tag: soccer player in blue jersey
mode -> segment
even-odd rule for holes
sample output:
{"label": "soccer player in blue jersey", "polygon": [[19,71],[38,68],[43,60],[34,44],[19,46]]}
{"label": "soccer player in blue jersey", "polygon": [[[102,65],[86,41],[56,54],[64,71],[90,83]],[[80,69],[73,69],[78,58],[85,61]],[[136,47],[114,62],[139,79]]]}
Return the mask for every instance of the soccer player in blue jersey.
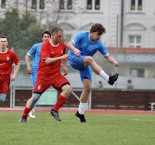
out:
{"label": "soccer player in blue jersey", "polygon": [[117,73],[113,75],[110,76],[104,72],[104,71],[95,61],[92,57],[98,50],[105,58],[108,62],[116,66],[117,68],[119,65],[119,63],[111,56],[109,54],[106,48],[100,39],[103,33],[105,33],[105,29],[102,25],[97,23],[98,24],[95,24],[91,27],[90,32],[80,32],[73,36],[73,37],[69,42],[67,45],[67,46],[69,50],[69,62],[72,68],[79,70],[80,76],[83,83],[83,91],[80,97],[80,103],[78,109],[77,113],[76,111],[76,115],[80,120],[82,122],[86,122],[85,115],[84,117],[84,112],[88,105],[87,104],[90,93],[92,78],[92,70],[98,75],[102,77],[105,80],[112,86],[117,79],[119,74]]}
{"label": "soccer player in blue jersey", "polygon": [[[34,87],[36,80],[36,78],[38,70],[38,66],[40,59],[40,51],[42,43],[36,43],[38,44],[34,44],[30,50],[28,52],[25,57],[25,59],[27,66],[27,70],[28,74],[31,74],[31,78],[33,86]],[[50,39],[51,35],[49,31],[44,31],[42,34],[42,42],[43,42]],[[34,110],[31,110],[30,114],[29,112],[29,117],[34,119],[35,117]],[[31,57],[33,57],[32,62],[32,68],[31,65]]]}

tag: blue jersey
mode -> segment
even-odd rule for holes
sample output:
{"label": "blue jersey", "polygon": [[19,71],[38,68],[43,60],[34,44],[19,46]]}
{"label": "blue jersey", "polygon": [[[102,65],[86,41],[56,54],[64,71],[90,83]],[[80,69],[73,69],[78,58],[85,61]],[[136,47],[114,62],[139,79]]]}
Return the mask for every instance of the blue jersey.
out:
{"label": "blue jersey", "polygon": [[[72,40],[74,44],[75,48],[79,49],[81,51],[81,55],[84,56],[93,56],[98,50],[102,55],[106,56],[104,55],[109,55],[107,50],[104,45],[101,41],[102,40],[92,41],[89,39],[89,34],[91,33],[87,32],[80,32],[78,33],[74,36],[73,36]],[[70,50],[69,49],[69,54],[72,55],[74,55],[74,52]]]}
{"label": "blue jersey", "polygon": [[30,50],[29,50],[27,54],[32,57],[33,57],[32,62],[32,71],[31,78],[33,85],[33,87],[36,81],[36,78],[38,70],[38,67],[40,59],[40,52],[42,43],[36,43],[38,44],[34,44]]}
{"label": "blue jersey", "polygon": [[102,40],[92,41],[89,38],[90,33],[88,32],[80,32],[73,36],[72,40],[74,44],[74,47],[80,50],[81,52],[81,56],[79,57],[76,56],[73,51],[69,50],[69,59],[68,59],[71,66],[73,68],[77,70],[79,70],[81,79],[83,82],[84,78],[86,78],[92,80],[92,70],[90,66],[89,65],[87,66],[84,65],[84,58],[87,56],[92,56],[98,51],[104,56],[110,55],[109,54],[107,50],[101,41]]}
{"label": "blue jersey", "polygon": [[32,57],[33,57],[32,62],[32,70],[34,71],[38,71],[38,66],[40,59],[40,51],[42,43],[36,43],[38,44],[34,44],[30,50],[29,50],[27,54]]}

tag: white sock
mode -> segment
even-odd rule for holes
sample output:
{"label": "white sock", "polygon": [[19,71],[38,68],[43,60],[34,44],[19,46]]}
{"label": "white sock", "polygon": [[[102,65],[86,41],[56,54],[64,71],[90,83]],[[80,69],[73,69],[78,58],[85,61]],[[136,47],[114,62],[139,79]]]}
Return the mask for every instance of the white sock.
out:
{"label": "white sock", "polygon": [[99,73],[99,77],[100,76],[105,80],[108,82],[109,80],[109,75],[107,75],[103,70]]}
{"label": "white sock", "polygon": [[82,103],[80,102],[78,110],[79,112],[79,114],[84,114],[84,112],[88,105],[86,104],[88,103]]}

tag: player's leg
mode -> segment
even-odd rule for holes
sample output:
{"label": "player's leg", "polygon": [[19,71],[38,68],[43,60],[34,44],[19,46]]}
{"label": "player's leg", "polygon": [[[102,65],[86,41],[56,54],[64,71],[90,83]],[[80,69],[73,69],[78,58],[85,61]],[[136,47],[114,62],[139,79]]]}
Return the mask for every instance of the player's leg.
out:
{"label": "player's leg", "polygon": [[[31,75],[31,80],[33,85],[33,90],[36,82],[36,77],[37,77],[37,71],[33,71]],[[29,118],[35,119],[36,117],[35,117],[35,107],[29,112],[28,116],[29,116]],[[36,103],[37,104],[37,103]],[[36,105],[35,105],[36,106]]]}
{"label": "player's leg", "polygon": [[79,105],[78,110],[76,113],[76,116],[79,117],[81,122],[86,122],[86,120],[84,114],[85,110],[88,109],[88,100],[90,93],[91,88],[92,76],[92,71],[90,66],[86,66],[84,70],[80,70],[80,76],[83,83],[83,90],[80,97],[80,101]]}
{"label": "player's leg", "polygon": [[61,121],[60,116],[59,118],[59,113],[58,113],[60,108],[63,106],[71,94],[72,90],[72,87],[71,87],[69,82],[68,81],[64,76],[60,74],[59,76],[54,76],[56,77],[52,79],[56,82],[53,86],[53,87],[57,89],[60,93],[58,97],[58,99],[56,103],[52,109],[51,109],[50,113],[57,121]]}
{"label": "player's leg", "polygon": [[33,109],[36,103],[39,99],[40,98],[40,94],[38,93],[33,93],[31,98],[27,101],[26,106],[24,109],[22,116],[19,121],[22,122],[26,122],[29,112]]}
{"label": "player's leg", "polygon": [[1,79],[0,86],[0,100],[3,102],[5,102],[6,98],[6,96],[10,83],[10,76],[8,75],[0,75],[0,81]]}
{"label": "player's leg", "polygon": [[34,108],[36,103],[40,98],[41,94],[47,90],[50,86],[48,83],[48,80],[47,82],[48,79],[50,82],[50,78],[49,80],[47,77],[47,81],[46,78],[44,80],[44,76],[42,77],[41,75],[40,78],[37,79],[34,89],[33,93],[31,98],[27,101],[26,106],[23,112],[22,116],[19,121],[22,122],[26,122],[28,115],[29,112]]}
{"label": "player's leg", "polygon": [[97,64],[93,58],[89,56],[85,56],[84,59],[84,65],[87,65],[85,66],[90,65],[92,69],[96,74],[100,76],[105,80],[111,85],[113,85],[115,81],[116,81],[118,77],[118,73],[114,74],[115,75],[110,76],[104,72],[104,70]]}

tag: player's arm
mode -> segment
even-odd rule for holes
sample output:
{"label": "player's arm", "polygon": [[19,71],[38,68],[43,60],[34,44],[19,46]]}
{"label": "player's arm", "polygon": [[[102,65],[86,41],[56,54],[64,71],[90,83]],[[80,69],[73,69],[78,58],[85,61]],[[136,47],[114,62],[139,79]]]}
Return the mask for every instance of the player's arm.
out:
{"label": "player's arm", "polygon": [[51,58],[50,57],[46,58],[45,59],[45,63],[47,64],[51,64],[58,61],[63,60],[64,60],[68,59],[69,55],[67,54],[65,54],[59,57]]}
{"label": "player's arm", "polygon": [[67,59],[63,60],[62,59],[62,64],[64,72],[64,75],[67,75],[68,73],[67,63]]}
{"label": "player's arm", "polygon": [[20,62],[17,63],[19,64],[15,64],[15,67],[14,72],[10,79],[12,80],[10,81],[14,81],[16,78],[17,74],[19,71],[20,66]]}
{"label": "player's arm", "polygon": [[73,40],[70,40],[67,45],[67,47],[68,49],[73,51],[76,56],[80,56],[81,54],[80,50],[78,50],[78,49],[74,47],[74,43]]}
{"label": "player's arm", "polygon": [[104,56],[106,60],[112,64],[117,67],[119,66],[119,64],[113,57],[109,55],[106,55]]}
{"label": "player's arm", "polygon": [[[65,59],[61,61],[63,67],[64,73],[64,75],[67,75],[68,73],[67,63],[67,59]],[[64,51],[64,55],[66,52],[66,48]]]}
{"label": "player's arm", "polygon": [[27,71],[30,75],[32,73],[31,62],[31,56],[27,54],[26,53],[25,59],[27,67]]}

